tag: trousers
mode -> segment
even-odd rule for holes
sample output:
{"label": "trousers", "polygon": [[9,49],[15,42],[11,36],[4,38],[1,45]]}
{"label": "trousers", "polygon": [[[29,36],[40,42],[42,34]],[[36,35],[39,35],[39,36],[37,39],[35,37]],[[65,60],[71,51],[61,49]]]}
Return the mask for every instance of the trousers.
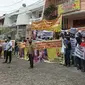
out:
{"label": "trousers", "polygon": [[66,50],[65,57],[65,63],[66,67],[68,65],[70,65],[70,53],[71,51],[70,50]]}
{"label": "trousers", "polygon": [[4,49],[4,59],[6,59],[7,53],[6,49],[5,51]]}
{"label": "trousers", "polygon": [[33,63],[34,56],[33,58],[32,54],[29,54],[29,55],[30,67],[33,68],[34,66],[34,61]]}
{"label": "trousers", "polygon": [[12,51],[7,51],[7,53],[5,54],[7,54],[5,62],[8,62],[8,58],[9,59],[9,63],[11,63],[12,57]]}
{"label": "trousers", "polygon": [[81,59],[78,57],[76,57],[76,59],[77,69],[81,69]]}

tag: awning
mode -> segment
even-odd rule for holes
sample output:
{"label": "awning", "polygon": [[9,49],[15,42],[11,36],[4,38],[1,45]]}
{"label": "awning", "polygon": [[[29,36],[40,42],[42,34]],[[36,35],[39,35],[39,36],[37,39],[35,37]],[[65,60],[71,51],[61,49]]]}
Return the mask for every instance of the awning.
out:
{"label": "awning", "polygon": [[51,31],[60,32],[62,28],[62,16],[58,17],[57,19],[53,20],[42,20],[37,22],[33,22],[31,26],[32,26],[32,30],[44,30]]}
{"label": "awning", "polygon": [[63,17],[74,15],[79,14],[85,13],[85,10],[80,10],[82,11],[75,11],[63,14]]}

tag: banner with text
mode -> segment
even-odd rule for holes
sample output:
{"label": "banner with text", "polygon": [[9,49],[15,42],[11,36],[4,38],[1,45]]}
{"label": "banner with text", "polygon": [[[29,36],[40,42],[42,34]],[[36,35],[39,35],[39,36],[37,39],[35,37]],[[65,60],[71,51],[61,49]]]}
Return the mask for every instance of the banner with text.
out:
{"label": "banner with text", "polygon": [[66,13],[71,11],[80,10],[80,0],[68,0],[70,1],[63,4],[60,4],[58,7],[58,15],[63,14],[61,13]]}

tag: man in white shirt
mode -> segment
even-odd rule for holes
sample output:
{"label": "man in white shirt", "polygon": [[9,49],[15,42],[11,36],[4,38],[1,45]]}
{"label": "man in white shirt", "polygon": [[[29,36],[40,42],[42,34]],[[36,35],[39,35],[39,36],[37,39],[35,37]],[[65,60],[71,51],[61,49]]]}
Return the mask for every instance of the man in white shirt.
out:
{"label": "man in white shirt", "polygon": [[[9,35],[8,40],[6,47],[7,54],[6,59],[4,63],[7,63],[8,62],[8,63],[12,63],[11,62],[12,58],[12,44],[11,37]],[[8,61],[8,59],[9,57],[9,62]]]}
{"label": "man in white shirt", "polygon": [[2,45],[4,52],[4,60],[6,57],[6,50],[7,40],[5,40],[5,41]]}

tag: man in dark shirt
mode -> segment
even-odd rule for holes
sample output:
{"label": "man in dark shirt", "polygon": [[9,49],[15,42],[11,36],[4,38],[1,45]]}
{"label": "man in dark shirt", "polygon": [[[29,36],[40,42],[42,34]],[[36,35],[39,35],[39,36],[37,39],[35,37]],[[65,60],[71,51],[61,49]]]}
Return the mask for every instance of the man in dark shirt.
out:
{"label": "man in dark shirt", "polygon": [[65,64],[66,66],[70,66],[70,59],[71,47],[70,37],[68,35],[66,38],[65,46],[66,46],[65,59]]}

